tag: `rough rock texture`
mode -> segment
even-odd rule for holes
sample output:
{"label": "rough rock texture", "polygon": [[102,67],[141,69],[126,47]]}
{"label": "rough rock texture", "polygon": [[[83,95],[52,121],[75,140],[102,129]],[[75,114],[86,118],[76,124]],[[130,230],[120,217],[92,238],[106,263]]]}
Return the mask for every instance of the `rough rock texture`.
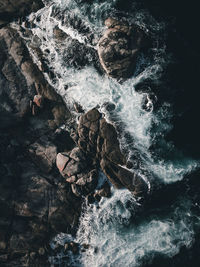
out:
{"label": "rough rock texture", "polygon": [[138,54],[141,50],[148,45],[147,39],[143,31],[139,27],[135,25],[131,26],[124,22],[118,21],[112,18],[108,18],[105,22],[105,24],[108,28],[101,38],[98,43],[98,53],[101,65],[109,76],[116,78],[127,78],[134,74],[133,73],[135,67]]}
{"label": "rough rock texture", "polygon": [[[109,123],[103,118],[101,113],[95,108],[80,116],[78,127],[78,136],[75,137],[75,141],[76,141],[80,149],[86,154],[87,158],[90,158],[94,165],[98,166],[99,165],[104,173],[113,185],[118,188],[126,188],[130,190],[137,197],[144,197],[147,193],[148,190],[147,185],[142,178],[135,173],[133,173],[124,166],[128,163],[127,162],[125,157],[122,153],[120,149],[119,142],[117,137],[117,133],[114,126]],[[66,166],[68,166],[68,162]]]}
{"label": "rough rock texture", "polygon": [[83,151],[81,151],[79,147],[75,147],[73,150],[68,153],[64,152],[60,153],[57,155],[56,164],[61,174],[66,180],[66,182],[71,184],[72,192],[77,196],[85,196],[89,194],[94,191],[96,187],[98,182],[97,168],[96,164],[92,164],[91,158],[90,160]]}
{"label": "rough rock texture", "polygon": [[41,0],[0,0],[0,28],[2,24],[5,24],[13,20],[14,19],[25,16],[31,13],[31,12],[35,12],[44,6]]}
{"label": "rough rock texture", "polygon": [[[41,95],[44,99],[44,110],[47,111],[42,113],[41,120],[46,124],[51,128],[55,128],[63,122],[69,117],[69,113],[62,99],[46,81],[43,75],[38,68],[33,62],[22,40],[16,31],[10,28],[4,28],[0,30],[0,52],[1,50],[0,59],[0,96],[1,100],[0,105],[0,112],[2,115],[0,119],[0,128],[2,128],[9,125],[9,122],[13,127],[13,122],[8,118],[13,117],[17,121],[23,122],[24,118],[30,115],[30,100],[34,100],[34,95]],[[35,109],[33,113],[37,113]]]}
{"label": "rough rock texture", "polygon": [[[81,210],[82,199],[73,194],[70,184],[65,183],[62,177],[57,170],[55,163],[57,153],[64,151],[71,151],[75,144],[66,130],[56,129],[70,118],[70,114],[63,102],[61,98],[45,80],[43,75],[34,64],[18,34],[13,30],[9,28],[0,29],[0,145],[0,208],[1,212],[0,221],[0,266],[5,266],[9,267],[36,266],[41,267],[48,266],[47,257],[52,254],[48,245],[51,237],[59,232],[68,232],[72,233],[76,228]],[[38,107],[38,112],[33,114],[33,106]]]}

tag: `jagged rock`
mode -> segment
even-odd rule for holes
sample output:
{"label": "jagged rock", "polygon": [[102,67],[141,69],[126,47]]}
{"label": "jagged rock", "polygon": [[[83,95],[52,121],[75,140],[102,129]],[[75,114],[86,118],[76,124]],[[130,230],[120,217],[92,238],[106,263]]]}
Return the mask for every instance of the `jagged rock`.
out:
{"label": "jagged rock", "polygon": [[120,150],[119,146],[119,142],[117,138],[117,133],[113,125],[107,123],[105,119],[102,119],[100,122],[100,135],[103,140],[104,138],[101,149],[102,151],[103,157],[106,155],[109,160],[117,164],[121,164],[122,165],[126,163],[125,157],[123,155]]}
{"label": "jagged rock", "polygon": [[91,110],[87,112],[85,116],[86,116],[87,120],[91,122],[94,122],[101,118],[102,115],[101,114],[98,110],[94,108],[94,109]]}
{"label": "jagged rock", "polygon": [[85,161],[76,161],[72,159],[71,159],[67,165],[66,166],[62,173],[64,177],[70,177],[79,173],[80,173],[85,170],[85,169],[87,165]]}
{"label": "jagged rock", "polygon": [[[115,187],[120,188],[126,188],[130,190],[137,197],[146,195],[148,190],[147,186],[145,181],[135,173],[121,166],[125,165],[131,168],[131,162],[127,163],[125,156],[122,154],[115,127],[111,124],[107,122],[100,112],[95,108],[82,115],[79,120],[78,131],[79,139],[78,144],[80,148],[88,157],[93,158],[94,162],[99,162],[101,168],[104,173]],[[105,183],[105,187],[95,193],[94,197],[100,196],[109,197],[111,194],[109,185]],[[76,184],[83,187],[87,188],[87,183],[88,179],[84,176],[77,180]],[[94,184],[94,187],[90,188],[94,190],[96,184]]]}
{"label": "jagged rock", "polygon": [[137,197],[144,197],[147,195],[148,191],[148,187],[145,181],[135,173],[133,173],[130,171],[105,159],[102,159],[100,164],[103,171],[109,179],[114,186],[118,188],[122,188],[124,187],[128,189]]}
{"label": "jagged rock", "polygon": [[33,101],[39,108],[42,108],[44,103],[44,98],[40,95],[35,95]]}
{"label": "jagged rock", "polygon": [[116,20],[112,18],[108,18],[105,22],[105,24],[108,28],[98,43],[98,53],[101,65],[109,76],[116,78],[127,78],[134,74],[133,73],[135,67],[138,54],[141,50],[143,48],[148,45],[147,39],[144,33],[138,26],[134,25],[130,26],[125,22]]}
{"label": "jagged rock", "polygon": [[[69,118],[70,114],[62,99],[47,82],[43,74],[34,63],[23,41],[17,32],[17,31],[8,27],[0,29],[0,48],[1,52],[0,61],[0,96],[1,100],[0,105],[0,114],[1,112],[0,121],[1,127],[7,127],[11,125],[10,119],[13,117],[14,124],[16,124],[16,119],[23,121],[30,115],[30,99],[32,99],[36,93],[45,99],[45,107],[40,115],[40,119],[44,122],[37,125],[41,128],[51,128],[55,129],[63,123]],[[31,111],[36,116],[38,106],[32,104]],[[3,116],[6,112],[7,116]]]}
{"label": "jagged rock", "polygon": [[112,167],[114,167],[115,172],[116,171],[118,171],[118,169],[115,169],[115,167],[118,165],[115,165],[109,162],[109,161],[105,159],[101,159],[100,165],[102,170],[107,177],[114,186],[119,189],[124,188],[124,186],[120,181],[114,172]]}
{"label": "jagged rock", "polygon": [[56,163],[57,167],[61,173],[63,171],[66,165],[70,159],[68,155],[69,154],[62,152],[64,153],[58,153],[56,159]]}
{"label": "jagged rock", "polygon": [[67,153],[59,153],[57,156],[57,166],[61,174],[66,180],[66,182],[71,183],[72,191],[76,196],[85,195],[92,191],[96,188],[98,181],[97,172],[92,163],[88,162],[88,159],[87,159],[85,154],[81,151],[79,147],[75,147],[71,152]]}
{"label": "jagged rock", "polygon": [[70,158],[74,159],[76,161],[84,161],[85,160],[85,156],[83,152],[77,147],[76,147],[71,151],[70,156]]}
{"label": "jagged rock", "polygon": [[79,179],[77,180],[76,185],[78,185],[79,186],[81,190],[83,195],[88,194],[90,192],[94,191],[96,187],[98,182],[98,178],[96,170],[92,170],[92,171],[84,175]]}

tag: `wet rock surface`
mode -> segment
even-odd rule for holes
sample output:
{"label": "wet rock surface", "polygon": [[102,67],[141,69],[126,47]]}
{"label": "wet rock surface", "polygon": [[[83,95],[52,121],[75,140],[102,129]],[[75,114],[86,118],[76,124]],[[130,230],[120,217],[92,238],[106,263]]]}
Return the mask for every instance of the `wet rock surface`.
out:
{"label": "wet rock surface", "polygon": [[105,32],[101,38],[98,43],[98,53],[101,65],[107,74],[112,77],[120,79],[121,78],[128,78],[132,76],[135,68],[138,55],[144,47],[148,47],[149,43],[145,34],[137,25],[128,25],[128,23],[111,18],[107,18],[105,22],[106,27],[109,28]]}

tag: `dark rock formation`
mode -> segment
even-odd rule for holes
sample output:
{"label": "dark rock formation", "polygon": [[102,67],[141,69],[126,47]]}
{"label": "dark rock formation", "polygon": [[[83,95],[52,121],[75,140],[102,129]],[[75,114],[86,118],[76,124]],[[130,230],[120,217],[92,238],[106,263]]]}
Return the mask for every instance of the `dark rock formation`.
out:
{"label": "dark rock formation", "polygon": [[[74,143],[68,132],[57,128],[64,123],[70,118],[70,114],[62,99],[46,81],[43,75],[34,64],[23,42],[17,33],[13,30],[9,28],[0,29],[0,48],[1,52],[0,57],[0,207],[1,211],[0,226],[0,265],[9,267],[14,266],[50,266],[47,260],[50,253],[48,244],[53,235],[60,232],[64,232],[73,233],[76,228],[81,210],[81,204],[82,200],[73,194],[70,184],[63,183],[63,179],[55,167],[56,155],[61,151],[69,151],[74,147]],[[33,106],[38,107],[39,111],[34,117],[30,106],[30,99]]]}
{"label": "dark rock formation", "polygon": [[118,21],[112,18],[108,18],[105,22],[105,24],[108,28],[102,37],[99,41],[98,46],[98,52],[100,61],[102,66],[108,75],[112,77],[120,79],[121,78],[127,78],[134,74],[133,73],[135,67],[138,54],[144,47],[148,46],[148,42],[144,32],[135,25],[130,27],[126,22]]}
{"label": "dark rock formation", "polygon": [[71,184],[72,192],[78,197],[87,196],[88,203],[94,203],[96,199],[98,202],[103,197],[111,197],[110,185],[107,182],[99,189],[95,192],[98,182],[98,168],[100,167],[112,184],[117,188],[126,188],[132,192],[135,197],[146,197],[148,191],[148,187],[145,181],[137,174],[127,169],[126,165],[129,166],[131,162],[127,162],[125,157],[121,152],[116,130],[114,126],[106,121],[102,114],[95,108],[80,116],[78,125],[77,132],[73,134],[74,141],[77,143],[77,147],[69,152],[62,152],[57,154],[56,164],[61,174],[65,179],[67,183]]}
{"label": "dark rock formation", "polygon": [[35,12],[44,6],[41,0],[0,0],[0,26],[6,24],[14,19],[21,17],[23,17],[31,13],[31,12]]}
{"label": "dark rock formation", "polygon": [[111,196],[111,192],[109,183],[107,182],[105,182],[101,188],[102,189],[97,190],[94,195],[94,197],[98,199],[98,198],[97,196],[101,197],[105,197],[109,198]]}
{"label": "dark rock formation", "polygon": [[147,186],[143,179],[136,174],[125,168],[126,160],[125,156],[121,153],[119,142],[117,137],[117,133],[114,126],[109,123],[103,118],[101,113],[95,108],[84,114],[85,115],[80,116],[78,128],[78,137],[76,141],[81,149],[86,154],[88,158],[92,159],[95,164],[100,166],[102,170],[107,177],[115,187],[120,188],[126,188],[130,190],[136,197],[145,196],[148,190]]}
{"label": "dark rock formation", "polygon": [[[33,100],[38,107],[39,101],[37,96],[37,101],[35,95],[38,95],[42,101],[44,111],[40,119],[44,118],[43,122],[51,128],[56,128],[69,117],[69,113],[62,99],[46,81],[43,75],[38,68],[33,62],[22,40],[16,31],[10,28],[4,28],[0,30],[0,48],[1,52],[0,59],[0,96],[1,100],[0,105],[0,112],[2,115],[0,119],[0,128],[8,127],[9,123],[13,126],[11,118],[15,118],[15,122],[19,121],[23,122],[24,118],[30,115],[30,100]],[[32,113],[37,114],[35,105]]]}
{"label": "dark rock formation", "polygon": [[61,174],[66,180],[66,182],[71,184],[72,191],[76,196],[80,196],[84,195],[85,196],[94,191],[97,185],[98,180],[97,179],[97,171],[96,166],[92,164],[91,160],[87,158],[86,154],[77,147],[75,147],[72,151],[68,153],[64,152],[65,153],[60,153],[57,155],[56,164]]}

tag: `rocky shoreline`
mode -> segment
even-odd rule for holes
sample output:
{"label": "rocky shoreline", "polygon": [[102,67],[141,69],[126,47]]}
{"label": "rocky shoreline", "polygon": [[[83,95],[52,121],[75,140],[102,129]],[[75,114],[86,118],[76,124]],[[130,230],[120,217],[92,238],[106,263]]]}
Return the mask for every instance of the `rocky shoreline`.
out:
{"label": "rocky shoreline", "polygon": [[[105,119],[104,115],[96,107],[86,112],[75,102],[74,107],[76,115],[69,110],[63,100],[45,78],[44,73],[45,65],[40,70],[31,57],[24,41],[15,29],[11,28],[8,23],[14,19],[22,18],[31,12],[35,12],[44,6],[41,1],[26,1],[22,0],[14,4],[9,1],[0,1],[0,150],[0,205],[1,209],[0,228],[0,265],[5,267],[18,266],[40,267],[49,266],[48,256],[54,256],[61,248],[52,249],[49,244],[52,238],[57,234],[62,232],[75,236],[82,210],[83,202],[87,205],[99,202],[102,197],[110,198],[112,185],[119,189],[126,188],[132,193],[134,198],[144,203],[140,215],[145,208],[151,210],[162,199],[168,200],[167,196],[170,190],[176,198],[176,189],[186,192],[188,184],[188,177],[177,183],[174,188],[174,192],[170,186],[155,188],[159,193],[152,196],[147,183],[136,172],[131,161],[127,160],[120,148],[117,131],[113,125]],[[138,54],[150,46],[150,41],[142,30],[133,25],[129,25],[125,22],[110,18],[105,21],[107,28],[98,43],[99,62],[95,65],[100,71],[104,70],[108,75],[119,80],[128,78],[133,74]],[[77,244],[73,242],[67,242],[64,247],[65,252],[70,251],[76,255],[80,249],[86,250],[90,244]],[[67,36],[60,28],[54,28],[54,35],[61,41],[66,40]],[[98,178],[100,169],[107,178],[100,186]],[[88,59],[84,58],[82,63],[78,57],[72,64],[83,66]],[[197,174],[190,181],[190,186],[198,186]],[[96,61],[97,53],[92,49],[89,52]],[[79,48],[84,50],[84,44]],[[75,121],[79,115],[79,121]]]}
{"label": "rocky shoreline", "polygon": [[[64,183],[57,170],[54,166],[57,153],[62,149],[70,150],[74,144],[67,131],[57,128],[71,118],[70,112],[66,107],[62,99],[47,82],[42,74],[32,60],[22,40],[14,29],[6,27],[0,30],[1,62],[0,80],[1,86],[0,128],[1,142],[1,183],[0,187],[1,195],[1,217],[0,221],[1,229],[0,234],[1,266],[48,266],[47,258],[48,243],[52,236],[64,230],[73,232],[77,225],[80,212],[82,200],[78,198],[72,193],[71,188]],[[39,99],[43,99],[42,103]]]}
{"label": "rocky shoreline", "polygon": [[[105,182],[96,190],[98,182],[98,172],[100,167],[112,184],[119,188],[128,188],[136,196],[146,194],[145,183],[127,169],[131,164],[127,162],[120,149],[115,128],[103,118],[102,114],[95,108],[80,116],[78,126],[74,121],[73,117],[61,98],[48,83],[43,74],[34,63],[23,40],[15,30],[5,24],[12,19],[26,15],[26,10],[18,9],[18,5],[14,6],[18,12],[6,6],[1,5],[0,13],[1,17],[0,42],[0,81],[1,93],[0,114],[1,176],[0,190],[1,194],[0,203],[1,207],[0,232],[0,258],[1,266],[49,266],[48,257],[54,253],[50,248],[49,243],[52,237],[61,232],[75,234],[81,212],[81,207],[85,198],[89,204],[100,201],[101,197],[110,197],[111,193],[109,182]],[[70,132],[59,127],[65,125],[72,125],[74,130]],[[77,249],[73,243],[67,247],[76,253]],[[80,107],[76,106],[77,112],[82,111]],[[31,11],[36,11],[35,3]],[[7,20],[3,20],[6,16]]]}

